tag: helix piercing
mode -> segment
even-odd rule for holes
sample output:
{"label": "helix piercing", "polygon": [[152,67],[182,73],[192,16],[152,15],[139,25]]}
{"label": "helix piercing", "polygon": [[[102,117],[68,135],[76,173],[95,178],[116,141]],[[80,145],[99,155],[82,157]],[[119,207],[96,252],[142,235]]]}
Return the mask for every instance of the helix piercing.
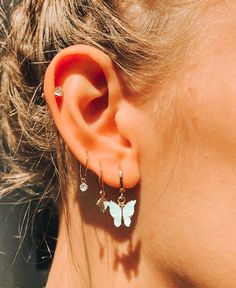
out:
{"label": "helix piercing", "polygon": [[63,90],[61,86],[56,86],[54,90],[54,94],[56,99],[57,105],[59,109],[61,108],[63,99]]}

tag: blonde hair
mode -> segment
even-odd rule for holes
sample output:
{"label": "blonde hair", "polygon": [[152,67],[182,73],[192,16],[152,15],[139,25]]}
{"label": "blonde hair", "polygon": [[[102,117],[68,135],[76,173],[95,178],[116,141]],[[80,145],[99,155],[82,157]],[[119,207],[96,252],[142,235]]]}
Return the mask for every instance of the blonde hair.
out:
{"label": "blonde hair", "polygon": [[78,163],[71,154],[56,130],[47,106],[42,95],[43,77],[48,64],[59,51],[68,46],[76,44],[84,44],[91,45],[105,52],[118,67],[121,77],[138,100],[153,89],[152,83],[159,87],[176,71],[188,54],[187,49],[192,42],[192,36],[203,10],[210,1],[196,0],[121,1],[117,0],[62,0],[58,1],[40,0],[25,0],[13,9],[7,30],[2,27],[1,32],[0,66],[1,76],[0,80],[1,110],[1,156],[4,163],[4,170],[1,174],[1,196],[18,188],[23,188],[32,195],[37,195],[35,188],[43,190],[44,198],[56,198],[64,192],[69,183],[73,183],[73,187],[77,190]]}

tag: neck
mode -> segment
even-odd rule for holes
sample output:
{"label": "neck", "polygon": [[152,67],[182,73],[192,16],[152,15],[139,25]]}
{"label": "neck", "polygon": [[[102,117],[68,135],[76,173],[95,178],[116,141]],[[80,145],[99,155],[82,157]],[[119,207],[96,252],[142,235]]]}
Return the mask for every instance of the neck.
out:
{"label": "neck", "polygon": [[72,287],[90,287],[94,288],[107,287],[148,287],[152,288],[157,287],[156,282],[160,283],[160,287],[168,287],[165,278],[156,270],[155,272],[148,268],[150,259],[143,258],[141,246],[142,238],[139,233],[130,239],[125,240],[124,232],[122,239],[115,239],[110,232],[105,232],[100,228],[96,228],[78,219],[78,211],[71,211],[76,217],[71,223],[72,227],[76,227],[76,231],[72,231],[73,233],[69,239],[65,220],[66,216],[62,214],[61,219],[57,245],[52,267],[49,276],[46,288]]}

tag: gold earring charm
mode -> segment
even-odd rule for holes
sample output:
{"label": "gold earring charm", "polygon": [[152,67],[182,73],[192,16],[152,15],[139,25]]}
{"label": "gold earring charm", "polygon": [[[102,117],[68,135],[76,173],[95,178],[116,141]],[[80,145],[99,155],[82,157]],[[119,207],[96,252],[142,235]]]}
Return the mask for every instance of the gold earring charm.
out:
{"label": "gold earring charm", "polygon": [[82,165],[80,162],[80,179],[81,183],[80,185],[80,189],[82,192],[86,192],[88,189],[88,185],[86,181],[87,172],[88,168],[88,153],[86,150],[86,159],[85,170],[82,176]]}
{"label": "gold earring charm", "polygon": [[119,189],[120,195],[116,204],[114,201],[106,201],[104,202],[105,208],[109,207],[109,211],[111,216],[113,217],[115,227],[120,227],[123,222],[126,227],[130,227],[131,223],[131,218],[135,212],[134,208],[136,203],[136,200],[132,200],[126,203],[126,200],[124,194],[126,190],[123,186],[123,172],[120,168],[119,174],[120,182],[120,187]]}
{"label": "gold earring charm", "polygon": [[106,194],[104,188],[103,177],[103,173],[101,165],[100,166],[100,170],[99,185],[100,189],[99,193],[100,197],[97,202],[96,205],[102,213],[104,213],[107,207],[106,207],[104,203],[107,201],[105,197]]}

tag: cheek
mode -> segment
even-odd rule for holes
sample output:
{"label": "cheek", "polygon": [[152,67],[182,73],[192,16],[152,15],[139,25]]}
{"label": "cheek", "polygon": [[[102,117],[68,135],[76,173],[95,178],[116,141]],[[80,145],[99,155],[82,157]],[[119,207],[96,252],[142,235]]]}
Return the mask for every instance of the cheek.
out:
{"label": "cheek", "polygon": [[221,154],[221,157],[227,157],[229,161],[236,160],[236,54],[233,58],[229,55],[226,57],[219,57],[209,58],[207,63],[204,64],[203,68],[195,74],[191,81],[192,85],[183,98],[184,113],[185,117],[186,133],[189,137],[188,138],[195,141],[199,141],[209,149],[211,148],[217,151]]}
{"label": "cheek", "polygon": [[[175,235],[178,240],[174,245],[173,250],[179,257],[176,261],[180,267],[185,267],[189,274],[203,283],[202,287],[236,287],[236,276],[235,272],[236,262],[236,196],[235,191],[236,183],[233,177],[229,176],[228,171],[236,176],[236,57],[233,53],[222,56],[215,56],[213,60],[210,55],[208,59],[198,70],[187,84],[189,88],[181,96],[181,104],[183,108],[184,121],[185,147],[198,147],[197,152],[212,158],[219,164],[203,167],[204,158],[198,158],[198,172],[192,174],[194,178],[190,181],[191,173],[190,169],[184,182],[191,182],[195,184],[186,191],[191,191],[191,197],[180,198],[172,199],[173,205],[169,212],[174,213],[173,222],[169,223],[168,227],[175,227]],[[198,193],[194,194],[194,189],[199,189]],[[204,286],[206,282],[212,285]],[[214,173],[210,172],[211,168]]]}
{"label": "cheek", "polygon": [[228,5],[227,9],[220,8],[216,14],[213,13],[213,18],[209,17],[209,22],[205,25],[206,32],[205,36],[200,45],[201,56],[197,56],[198,62],[198,67],[192,75],[190,82],[194,92],[193,95],[186,95],[193,99],[185,98],[186,105],[192,105],[189,110],[192,112],[193,127],[208,147],[212,147],[221,153],[221,157],[228,156],[231,160],[236,161],[236,85],[236,23],[235,19],[236,5],[236,1],[228,1]]}

